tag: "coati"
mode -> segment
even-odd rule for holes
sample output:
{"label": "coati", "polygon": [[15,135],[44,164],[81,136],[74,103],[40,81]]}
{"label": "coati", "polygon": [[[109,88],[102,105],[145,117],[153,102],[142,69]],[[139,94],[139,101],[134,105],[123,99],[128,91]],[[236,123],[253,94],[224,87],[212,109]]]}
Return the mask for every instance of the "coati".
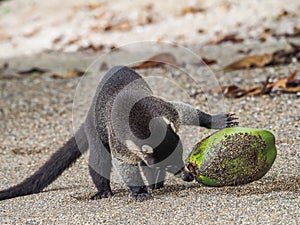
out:
{"label": "coati", "polygon": [[[5,190],[0,191],[0,200],[22,196],[40,192],[60,175],[69,167],[89,148],[89,172],[98,191],[91,199],[99,199],[113,195],[110,185],[110,176],[112,164],[131,191],[132,197],[139,200],[150,198],[147,188],[153,189],[162,188],[166,172],[172,173],[186,181],[193,181],[193,177],[184,167],[182,156],[182,145],[177,131],[181,125],[193,125],[217,129],[235,125],[237,118],[230,114],[209,115],[187,104],[176,102],[169,102],[153,95],[151,89],[143,78],[130,68],[123,66],[116,66],[109,70],[98,85],[97,89],[85,121],[66,144],[51,156],[49,160],[32,175],[20,183]],[[142,174],[146,177],[148,186],[143,182]]]}

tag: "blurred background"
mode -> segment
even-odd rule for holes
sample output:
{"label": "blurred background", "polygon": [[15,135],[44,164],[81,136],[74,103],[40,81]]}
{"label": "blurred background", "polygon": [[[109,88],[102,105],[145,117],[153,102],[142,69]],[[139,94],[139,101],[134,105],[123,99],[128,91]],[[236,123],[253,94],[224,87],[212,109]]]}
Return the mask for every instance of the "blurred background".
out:
{"label": "blurred background", "polygon": [[281,39],[300,37],[300,1],[296,0],[283,1],[279,0],[265,0],[261,1],[255,0],[216,0],[212,1],[204,0],[175,1],[171,0],[158,1],[148,0],[141,1],[117,0],[113,1],[105,0],[95,0],[91,1],[79,0],[55,0],[49,1],[27,0],[0,0],[0,58],[6,58],[37,53],[45,51],[60,51],[64,52],[87,51],[96,52],[117,47],[129,43],[148,40],[157,41],[169,41],[188,46],[199,45],[224,44],[258,42],[276,42]]}

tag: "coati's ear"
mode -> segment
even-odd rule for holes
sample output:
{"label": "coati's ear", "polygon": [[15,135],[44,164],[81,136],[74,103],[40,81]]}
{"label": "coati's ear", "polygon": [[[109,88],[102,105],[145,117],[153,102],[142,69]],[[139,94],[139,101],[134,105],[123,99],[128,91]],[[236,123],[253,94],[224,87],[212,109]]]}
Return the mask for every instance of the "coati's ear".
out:
{"label": "coati's ear", "polygon": [[143,145],[142,148],[142,152],[147,155],[152,155],[154,152],[153,148],[151,146],[147,145]]}
{"label": "coati's ear", "polygon": [[172,122],[165,117],[163,117],[163,120],[169,125],[170,125],[171,128],[176,134],[177,130],[173,122]]}

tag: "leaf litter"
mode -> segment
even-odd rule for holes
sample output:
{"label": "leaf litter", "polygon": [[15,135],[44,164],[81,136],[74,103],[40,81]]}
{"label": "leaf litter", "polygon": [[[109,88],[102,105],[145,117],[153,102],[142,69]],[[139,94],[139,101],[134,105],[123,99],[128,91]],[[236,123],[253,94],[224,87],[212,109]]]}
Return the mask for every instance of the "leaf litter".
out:
{"label": "leaf litter", "polygon": [[170,65],[179,65],[177,61],[175,56],[173,54],[165,52],[166,53],[161,53],[154,56],[136,65],[130,67],[133,69],[146,69],[159,67],[163,67],[169,64]]}
{"label": "leaf litter", "polygon": [[27,68],[18,70],[17,73],[21,75],[32,75],[33,73],[42,74],[50,71],[47,69],[40,68],[38,67],[30,67],[32,68]]}
{"label": "leaf litter", "polygon": [[261,85],[246,88],[242,88],[236,85],[232,85],[224,86],[221,87],[221,90],[225,97],[232,98],[237,98],[249,96],[258,96],[266,94],[275,93],[299,93],[300,91],[300,79],[296,79],[297,71],[292,72],[288,77],[285,77],[273,82],[270,81],[270,77],[267,78],[266,81],[261,83]]}
{"label": "leaf litter", "polygon": [[290,47],[291,48],[278,50],[271,53],[266,53],[259,55],[255,55],[247,56],[232,63],[228,65],[223,68],[223,71],[229,71],[242,69],[257,68],[262,68],[262,67],[278,65],[287,64],[291,63],[294,59],[298,61],[300,61],[300,45],[297,45],[293,43],[289,43]]}
{"label": "leaf litter", "polygon": [[61,74],[52,74],[51,77],[56,79],[69,78],[74,78],[82,76],[85,74],[85,71],[77,70],[79,69],[74,69],[74,70]]}

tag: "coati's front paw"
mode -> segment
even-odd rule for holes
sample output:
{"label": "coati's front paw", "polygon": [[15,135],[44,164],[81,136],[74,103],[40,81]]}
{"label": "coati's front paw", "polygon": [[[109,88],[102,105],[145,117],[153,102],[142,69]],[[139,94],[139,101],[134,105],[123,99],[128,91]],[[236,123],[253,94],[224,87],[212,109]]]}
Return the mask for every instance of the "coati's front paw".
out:
{"label": "coati's front paw", "polygon": [[113,196],[113,194],[111,190],[108,190],[104,191],[98,192],[89,199],[94,200],[100,199],[107,198],[108,198],[112,196]]}
{"label": "coati's front paw", "polygon": [[222,129],[228,127],[236,126],[240,123],[238,123],[238,118],[234,116],[236,115],[234,113],[230,114],[223,114],[213,115],[211,121],[211,128],[214,129]]}
{"label": "coati's front paw", "polygon": [[149,199],[152,198],[151,194],[147,193],[140,193],[138,194],[132,194],[133,199],[137,201],[144,201]]}
{"label": "coati's front paw", "polygon": [[130,189],[132,194],[133,199],[139,201],[143,201],[151,198],[152,197],[147,191],[147,190],[146,186],[129,186]]}

